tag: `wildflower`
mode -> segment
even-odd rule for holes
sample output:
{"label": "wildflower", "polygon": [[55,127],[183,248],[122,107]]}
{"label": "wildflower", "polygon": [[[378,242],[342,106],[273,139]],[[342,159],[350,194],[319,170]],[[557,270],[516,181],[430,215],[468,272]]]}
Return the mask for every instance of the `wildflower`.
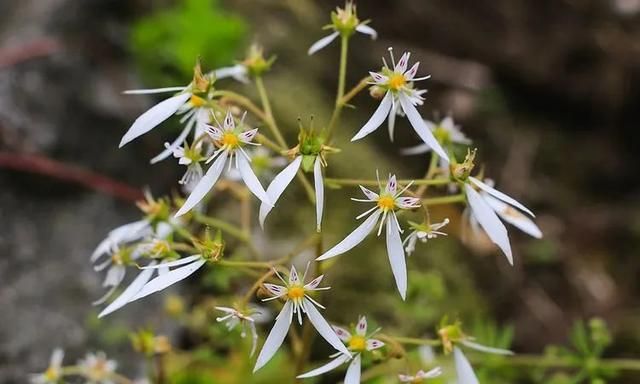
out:
{"label": "wildflower", "polygon": [[368,35],[373,39],[377,39],[377,33],[374,29],[367,25],[369,21],[360,22],[357,16],[356,7],[351,1],[347,1],[344,8],[337,7],[335,12],[331,13],[332,24],[329,24],[325,29],[332,29],[334,32],[314,43],[308,50],[308,55],[311,55],[324,48],[336,39],[339,35],[349,36],[355,32],[357,32]]}
{"label": "wildflower", "polygon": [[[152,269],[143,269],[124,291],[112,302],[99,313],[98,318],[101,318],[110,314],[121,308],[131,301],[131,300],[145,285],[152,277],[155,271]],[[165,274],[169,271],[165,268],[158,269],[158,274],[161,275]],[[152,260],[147,266],[147,268],[156,265],[158,261]]]}
{"label": "wildflower", "polygon": [[229,159],[229,168],[233,165],[235,159],[235,166],[239,171],[241,176],[249,190],[262,201],[268,204],[271,204],[270,200],[256,176],[253,172],[250,165],[251,160],[242,147],[245,145],[259,145],[251,142],[259,130],[257,128],[242,132],[237,131],[233,117],[230,110],[228,110],[222,126],[208,126],[208,133],[218,148],[207,161],[207,163],[215,159],[206,173],[195,187],[183,205],[174,216],[178,217],[190,211],[195,205],[199,203],[202,199],[216,183]]}
{"label": "wildflower", "polygon": [[389,68],[385,60],[381,73],[370,72],[374,87],[384,94],[381,103],[369,120],[350,141],[356,141],[375,131],[384,121],[388,116],[389,137],[393,141],[396,114],[400,113],[406,115],[418,136],[444,160],[448,162],[448,156],[416,109],[416,105],[422,105],[424,99],[422,95],[427,91],[415,89],[413,85],[415,81],[426,80],[431,76],[416,78],[419,62],[415,63],[411,68],[407,70],[410,53],[405,52],[396,65],[392,49],[389,47],[393,68]]}
{"label": "wildflower", "polygon": [[206,122],[207,111],[206,107],[210,99],[209,94],[213,80],[211,76],[203,75],[199,62],[194,69],[194,77],[192,82],[185,87],[174,87],[125,91],[124,94],[150,94],[172,92],[179,92],[173,96],[160,102],[138,117],[122,138],[119,147],[123,146],[140,136],[148,132],[175,114],[184,115],[181,119],[181,123],[186,123],[184,128],[177,138],[162,152],[151,160],[152,164],[169,157],[173,152],[185,139],[193,128]]}
{"label": "wildflower", "polygon": [[216,309],[225,313],[224,316],[216,318],[216,322],[224,322],[229,332],[232,331],[237,325],[242,324],[242,329],[241,336],[242,338],[246,337],[246,329],[248,328],[251,334],[252,340],[252,346],[250,356],[254,355],[258,338],[255,324],[255,320],[251,315],[245,314],[234,308],[217,306]]}
{"label": "wildflower", "polygon": [[62,364],[64,356],[64,351],[59,348],[55,348],[51,356],[48,368],[42,373],[32,374],[30,378],[30,383],[35,384],[55,384],[59,382],[62,377]]}
{"label": "wildflower", "polygon": [[311,292],[330,289],[330,287],[318,287],[325,275],[321,275],[304,285],[307,270],[303,275],[302,279],[300,279],[295,267],[291,266],[288,282],[284,280],[278,272],[274,270],[285,286],[265,283],[264,286],[273,296],[262,301],[267,301],[281,298],[285,300],[284,306],[276,318],[276,321],[267,338],[257,359],[254,372],[261,368],[271,359],[283,342],[294,317],[297,313],[298,322],[302,325],[302,314],[305,313],[311,323],[322,337],[337,350],[350,357],[350,351],[345,347],[336,333],[327,322],[315,306],[325,309],[308,294]]}
{"label": "wildflower", "polygon": [[355,335],[341,327],[333,326],[333,328],[340,339],[348,346],[349,350],[353,352],[353,356],[342,354],[336,354],[334,359],[325,365],[303,374],[296,377],[299,378],[307,378],[317,376],[323,374],[332,370],[351,360],[344,381],[345,384],[359,384],[361,373],[361,355],[366,351],[372,351],[380,348],[384,346],[383,342],[379,340],[371,338],[375,331],[371,334],[367,335],[367,321],[365,316],[361,316],[355,328]]}
{"label": "wildflower", "polygon": [[420,370],[414,375],[411,376],[402,374],[398,375],[399,382],[408,383],[420,383],[428,379],[437,377],[442,374],[442,369],[439,367],[435,367],[437,368],[432,369],[427,372]]}
{"label": "wildflower", "polygon": [[380,185],[380,195],[361,186],[360,187],[367,199],[351,199],[360,202],[373,202],[375,206],[358,216],[357,219],[369,215],[367,219],[342,241],[315,260],[325,260],[339,255],[348,251],[363,241],[366,236],[371,233],[379,222],[378,235],[379,237],[383,224],[386,228],[386,240],[388,256],[397,287],[402,298],[405,299],[407,287],[407,275],[404,249],[400,234],[402,232],[395,213],[395,209],[412,209],[420,206],[418,198],[400,196],[411,186],[411,183],[398,192],[396,179],[395,175],[390,175],[384,191]]}
{"label": "wildflower", "polygon": [[[424,119],[425,124],[435,136],[439,143],[445,147],[449,147],[453,144],[470,145],[471,141],[461,130],[459,126],[455,124],[453,119],[451,116],[447,116],[438,123]],[[432,150],[429,145],[423,143],[413,147],[407,148],[401,151],[403,155],[414,155],[426,153]],[[446,163],[440,165],[445,169]]]}
{"label": "wildflower", "polygon": [[403,243],[405,246],[405,250],[408,256],[409,256],[414,252],[416,243],[419,240],[425,244],[429,239],[433,239],[439,236],[446,236],[447,234],[439,230],[443,227],[449,223],[449,219],[447,218],[440,223],[428,224],[426,223],[422,224],[418,224],[411,222],[409,222],[414,229],[405,239]]}
{"label": "wildflower", "polygon": [[[191,190],[199,182],[203,175],[203,171],[200,162],[204,160],[204,157],[201,153],[201,147],[195,144],[190,147],[185,141],[184,146],[179,146],[173,149],[172,152],[173,156],[178,159],[178,164],[187,166],[187,170],[179,181],[180,184]],[[169,150],[170,144],[165,142],[165,147]]]}
{"label": "wildflower", "polygon": [[111,379],[117,367],[117,361],[107,359],[106,355],[102,352],[95,353],[97,354],[89,353],[86,356],[78,362],[82,375],[87,379],[89,384],[114,384],[115,382]]}

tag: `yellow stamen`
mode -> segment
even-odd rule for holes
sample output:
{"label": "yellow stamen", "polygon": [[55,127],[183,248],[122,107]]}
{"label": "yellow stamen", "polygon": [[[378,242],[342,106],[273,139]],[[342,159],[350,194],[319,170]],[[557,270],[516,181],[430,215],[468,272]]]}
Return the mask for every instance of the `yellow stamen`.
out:
{"label": "yellow stamen", "polygon": [[190,99],[190,102],[193,107],[201,107],[205,105],[206,104],[206,100],[198,96],[194,95],[192,95]]}
{"label": "yellow stamen", "polygon": [[44,372],[44,376],[47,381],[55,381],[59,379],[59,370],[54,367],[50,367]]}
{"label": "yellow stamen", "polygon": [[237,147],[239,145],[239,141],[238,137],[235,133],[229,132],[225,133],[222,138],[222,144],[228,147],[233,148]]}
{"label": "yellow stamen", "polygon": [[390,76],[388,83],[389,88],[393,90],[398,90],[406,84],[406,79],[403,74],[394,74]]}
{"label": "yellow stamen", "polygon": [[395,206],[395,200],[390,196],[382,196],[378,199],[377,204],[377,206],[383,210],[386,211],[392,210]]}
{"label": "yellow stamen", "polygon": [[293,286],[288,289],[287,295],[289,299],[294,299],[292,300],[304,298],[305,292],[305,291],[303,287],[299,286]]}
{"label": "yellow stamen", "polygon": [[365,337],[358,335],[354,335],[349,339],[348,344],[348,348],[353,351],[362,351],[366,349],[366,341]]}

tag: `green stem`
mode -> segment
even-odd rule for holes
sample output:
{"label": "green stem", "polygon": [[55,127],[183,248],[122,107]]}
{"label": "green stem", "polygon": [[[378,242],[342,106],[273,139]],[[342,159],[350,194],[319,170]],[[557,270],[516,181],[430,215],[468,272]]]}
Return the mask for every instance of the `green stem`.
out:
{"label": "green stem", "polygon": [[230,235],[244,242],[249,243],[250,241],[249,235],[240,228],[223,220],[218,219],[201,214],[196,212],[193,215],[194,220],[202,224],[210,226],[221,230],[225,233]]}
{"label": "green stem", "polygon": [[[365,186],[372,186],[374,187],[379,185],[377,180],[363,179],[353,179],[331,178],[325,178],[324,180],[327,185],[352,186],[356,186],[360,185]],[[445,185],[450,183],[450,179],[446,178],[436,179],[424,180],[426,179],[415,180],[405,179],[397,180],[397,183],[400,184],[406,185],[413,182],[413,185]]]}
{"label": "green stem", "polygon": [[371,77],[365,77],[355,86],[348,92],[344,95],[340,101],[340,105],[344,106],[355,96],[369,85],[371,80]]}
{"label": "green stem", "polygon": [[329,143],[340,116],[341,111],[345,104],[342,101],[344,93],[346,80],[347,61],[348,51],[348,45],[349,37],[344,35],[341,38],[341,49],[339,69],[338,86],[334,110],[326,131],[327,142]]}
{"label": "green stem", "polygon": [[[428,168],[425,175],[422,179],[431,179],[435,174],[437,169],[438,159],[439,159],[438,155],[434,152],[433,151]],[[424,184],[417,189],[415,193],[419,196],[421,197],[426,191],[428,187],[428,185]]]}
{"label": "green stem", "polygon": [[387,336],[399,343],[403,344],[418,345],[437,346],[441,345],[441,340],[437,339],[425,339],[405,337],[391,336]]}
{"label": "green stem", "polygon": [[267,123],[271,130],[276,140],[281,147],[287,148],[287,145],[274,119],[269,99],[261,76],[255,76],[255,82],[261,101],[267,119]]}
{"label": "green stem", "polygon": [[248,268],[265,269],[269,269],[273,268],[274,264],[269,262],[249,261],[222,260],[220,260],[215,263],[222,266],[233,267]]}
{"label": "green stem", "polygon": [[[584,366],[584,362],[579,360],[559,357],[555,356],[550,356],[526,354],[519,354],[506,357],[503,361],[505,365],[514,366],[526,366],[546,368],[580,368]],[[640,370],[640,360],[632,359],[621,359],[611,358],[609,359],[600,359],[596,361],[597,367],[606,368],[617,370]],[[472,361],[482,364],[482,360],[480,356],[476,357],[472,356]]]}
{"label": "green stem", "polygon": [[447,204],[454,203],[465,202],[466,198],[464,194],[455,195],[440,197],[422,199],[422,204],[429,206]]}
{"label": "green stem", "polygon": [[315,194],[315,190],[314,188],[307,179],[303,171],[300,169],[297,173],[297,175],[296,175],[298,179],[301,183],[306,193],[307,197],[311,204],[315,204],[316,200]]}

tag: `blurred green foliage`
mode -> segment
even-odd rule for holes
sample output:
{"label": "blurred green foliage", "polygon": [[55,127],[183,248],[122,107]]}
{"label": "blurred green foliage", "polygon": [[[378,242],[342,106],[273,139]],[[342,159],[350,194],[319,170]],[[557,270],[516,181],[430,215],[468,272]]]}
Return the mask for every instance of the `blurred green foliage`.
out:
{"label": "blurred green foliage", "polygon": [[179,0],[173,8],[161,10],[141,19],[133,25],[130,38],[131,47],[143,80],[158,86],[181,84],[191,77],[195,58],[200,57],[206,68],[212,68],[229,65],[243,45],[248,27],[242,18],[223,9],[217,0]]}

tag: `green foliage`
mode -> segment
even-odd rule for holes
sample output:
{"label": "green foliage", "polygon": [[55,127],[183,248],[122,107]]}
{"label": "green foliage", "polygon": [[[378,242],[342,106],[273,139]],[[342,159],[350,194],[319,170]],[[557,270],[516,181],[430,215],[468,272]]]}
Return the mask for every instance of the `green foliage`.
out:
{"label": "green foliage", "polygon": [[217,0],[179,0],[174,8],[159,11],[138,21],[132,28],[131,37],[131,45],[135,58],[144,80],[159,85],[180,84],[191,77],[195,57],[200,57],[208,69],[231,64],[246,35],[247,27],[244,21],[239,17],[223,10]]}

